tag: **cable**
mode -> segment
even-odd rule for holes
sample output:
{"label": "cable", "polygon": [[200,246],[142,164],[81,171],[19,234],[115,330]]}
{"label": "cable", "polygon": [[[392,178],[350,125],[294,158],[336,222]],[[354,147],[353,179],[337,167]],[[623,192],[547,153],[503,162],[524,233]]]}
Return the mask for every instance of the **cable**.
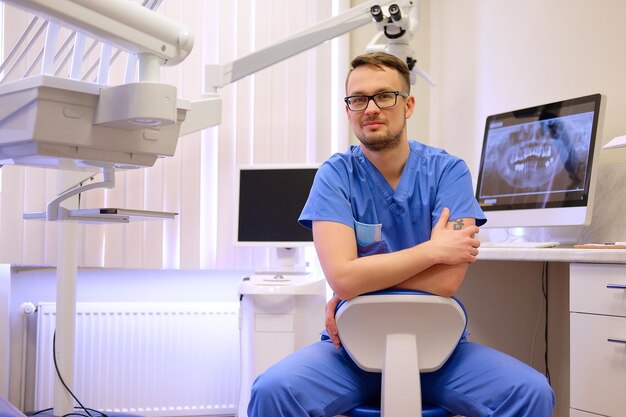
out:
{"label": "cable", "polygon": [[530,360],[530,365],[534,367],[535,347],[537,342],[537,338],[539,331],[540,326],[543,316],[543,312],[545,308],[545,304],[546,302],[545,298],[543,294],[543,283],[541,283],[541,292],[542,290],[541,302],[539,308],[537,319],[535,327],[533,334],[531,345]]}
{"label": "cable", "polygon": [[[95,175],[89,176],[91,177],[86,178],[77,185],[78,187],[82,187],[85,181],[92,181],[95,179]],[[82,192],[80,193],[78,193],[78,199],[77,208],[80,209],[81,207],[81,200]]]}
{"label": "cable", "polygon": [[[89,417],[93,417],[88,410],[78,399],[74,394],[71,389],[67,386],[61,375],[57,362],[56,357],[56,329],[53,335],[53,360],[55,369],[58,377],[63,386],[67,391],[85,412]],[[85,416],[84,414],[76,413],[69,413],[65,415],[67,416],[72,415],[76,415]],[[106,414],[99,412],[104,416],[106,417]]]}
{"label": "cable", "polygon": [[[28,416],[30,417],[46,412],[51,411],[54,409],[52,408],[47,408],[29,414]],[[102,416],[105,417],[109,417],[108,415],[98,410],[88,408],[85,409],[90,411],[98,413]],[[73,413],[68,413],[62,416],[63,417],[75,415],[85,417],[85,415],[80,413],[75,413],[71,412]],[[78,408],[80,407],[76,407],[74,408]]]}
{"label": "cable", "polygon": [[549,307],[549,301],[548,294],[549,296],[548,283],[548,263],[544,261],[543,265],[542,280],[542,290],[545,302],[545,325],[544,329],[545,349],[544,354],[545,370],[546,378],[551,386],[551,379],[549,367],[548,351],[549,333],[548,319]]}
{"label": "cable", "polygon": [[98,413],[99,414],[104,417],[110,417],[107,414],[101,411],[97,410],[87,407],[87,410]]}

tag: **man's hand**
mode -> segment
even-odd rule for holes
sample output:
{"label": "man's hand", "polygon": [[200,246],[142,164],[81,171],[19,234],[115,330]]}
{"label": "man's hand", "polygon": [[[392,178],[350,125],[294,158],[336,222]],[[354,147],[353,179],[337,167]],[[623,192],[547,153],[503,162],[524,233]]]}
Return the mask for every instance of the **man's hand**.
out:
{"label": "man's hand", "polygon": [[466,225],[453,222],[453,229],[447,227],[449,222],[450,212],[449,208],[444,208],[438,221],[432,230],[431,235],[430,243],[439,259],[441,264],[454,265],[462,263],[471,263],[475,262],[480,241],[474,238],[474,235],[479,232],[479,228],[475,225],[464,227]]}
{"label": "man's hand", "polygon": [[338,304],[341,300],[337,296],[333,295],[333,296],[327,303],[325,307],[325,327],[328,334],[332,342],[337,349],[341,349],[341,344],[335,319],[335,311]]}

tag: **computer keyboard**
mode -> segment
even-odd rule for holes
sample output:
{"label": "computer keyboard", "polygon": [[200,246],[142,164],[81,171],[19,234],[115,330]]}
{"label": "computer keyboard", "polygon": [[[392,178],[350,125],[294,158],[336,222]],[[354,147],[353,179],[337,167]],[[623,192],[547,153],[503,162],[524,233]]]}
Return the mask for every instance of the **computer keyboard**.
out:
{"label": "computer keyboard", "polygon": [[481,248],[547,248],[559,246],[560,242],[552,241],[554,242],[541,242],[519,241],[508,241],[504,242],[481,242]]}

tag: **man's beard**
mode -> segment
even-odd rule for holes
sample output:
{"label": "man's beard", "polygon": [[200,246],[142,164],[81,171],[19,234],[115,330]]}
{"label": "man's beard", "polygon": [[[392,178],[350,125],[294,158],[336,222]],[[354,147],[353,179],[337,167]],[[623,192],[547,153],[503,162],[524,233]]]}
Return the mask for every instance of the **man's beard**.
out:
{"label": "man's beard", "polygon": [[401,135],[400,134],[396,135],[389,135],[385,137],[381,138],[368,138],[364,135],[358,138],[361,143],[364,147],[370,151],[374,152],[378,152],[395,148],[400,144],[401,140]]}

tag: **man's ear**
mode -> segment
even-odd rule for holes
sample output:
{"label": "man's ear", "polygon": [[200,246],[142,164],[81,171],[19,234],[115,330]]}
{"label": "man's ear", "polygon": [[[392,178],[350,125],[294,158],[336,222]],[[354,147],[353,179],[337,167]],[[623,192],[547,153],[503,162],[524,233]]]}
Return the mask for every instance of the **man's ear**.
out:
{"label": "man's ear", "polygon": [[405,117],[406,119],[410,118],[413,113],[415,106],[415,100],[414,96],[411,95],[406,98],[405,103]]}

